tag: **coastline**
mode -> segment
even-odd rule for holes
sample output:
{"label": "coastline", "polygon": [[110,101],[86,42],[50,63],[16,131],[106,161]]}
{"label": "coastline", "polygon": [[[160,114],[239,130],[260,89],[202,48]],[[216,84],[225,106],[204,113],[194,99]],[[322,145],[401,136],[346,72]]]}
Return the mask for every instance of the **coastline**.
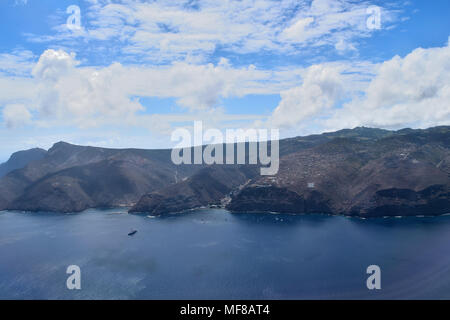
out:
{"label": "coastline", "polygon": [[130,213],[128,210],[133,206],[114,206],[116,207],[88,208],[81,211],[63,212],[41,211],[0,210],[0,215],[8,212],[26,214],[55,214],[68,215],[89,213],[90,210],[105,211],[117,209],[123,210],[124,209],[129,209],[123,212],[113,212],[116,214],[126,214],[140,216],[145,216],[153,218],[172,216],[188,215],[188,214],[204,210],[219,210],[227,212],[234,215],[276,215],[299,216],[318,216],[341,217],[351,219],[367,220],[380,219],[392,219],[415,218],[435,218],[439,217],[450,216],[450,212],[443,214],[415,215],[375,216],[367,216],[352,214],[342,214],[320,213],[321,212],[313,213],[278,212],[274,211],[246,211],[244,212],[227,210],[225,207],[215,206],[203,206],[180,211],[153,215],[146,212],[134,212]]}

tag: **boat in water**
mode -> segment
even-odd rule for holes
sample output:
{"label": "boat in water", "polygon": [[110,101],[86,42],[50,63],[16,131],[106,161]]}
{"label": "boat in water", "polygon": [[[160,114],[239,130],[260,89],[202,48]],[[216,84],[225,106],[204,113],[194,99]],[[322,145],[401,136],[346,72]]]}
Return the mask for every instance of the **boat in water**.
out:
{"label": "boat in water", "polygon": [[128,235],[128,236],[132,236],[137,233],[137,230],[133,230],[129,232]]}

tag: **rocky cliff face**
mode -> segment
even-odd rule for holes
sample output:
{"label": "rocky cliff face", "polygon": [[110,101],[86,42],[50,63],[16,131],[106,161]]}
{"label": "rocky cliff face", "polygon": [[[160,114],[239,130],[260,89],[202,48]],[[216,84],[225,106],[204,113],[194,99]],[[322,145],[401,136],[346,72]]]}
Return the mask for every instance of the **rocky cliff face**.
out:
{"label": "rocky cliff face", "polygon": [[183,179],[198,170],[198,166],[175,166],[170,159],[170,150],[149,150],[127,149],[122,150],[79,146],[61,142],[56,144],[51,148],[43,159],[31,163],[23,169],[13,171],[0,180],[0,209],[35,211],[68,212],[80,211],[95,207],[129,206],[133,205],[145,194],[174,183],[179,179]]}
{"label": "rocky cliff face", "polygon": [[[222,197],[221,203],[229,210],[239,212],[322,213],[366,216],[425,215],[438,215],[450,212],[450,199],[449,195],[450,179],[450,127],[441,127],[427,130],[403,130],[395,132],[374,129],[360,128],[304,138],[295,138],[282,141],[281,148],[280,170],[276,176],[246,176],[251,179],[244,183],[238,180],[227,188],[213,188],[220,185],[223,180],[216,177],[217,172],[212,170],[207,177],[196,177],[195,182],[190,180],[170,187],[164,192],[156,192],[143,197],[137,206],[130,210],[158,214],[214,204]],[[214,192],[214,197],[201,196],[197,192],[206,190]],[[229,171],[229,177],[234,176],[238,173]]]}
{"label": "rocky cliff face", "polygon": [[450,213],[450,148],[450,131],[448,126],[426,130],[404,130],[388,136],[369,140],[354,138],[337,138],[318,146],[290,154],[281,159],[279,173],[273,177],[258,177],[234,195],[227,207],[229,210],[246,212],[251,211],[265,212],[270,211],[292,213],[326,213],[364,216],[437,215]]}
{"label": "rocky cliff face", "polygon": [[276,176],[259,176],[259,166],[242,165],[236,166],[174,165],[170,159],[170,150],[111,149],[77,146],[61,142],[54,145],[42,158],[30,162],[22,168],[10,172],[0,179],[0,210],[8,209],[13,210],[70,212],[96,207],[133,206],[130,212],[145,212],[151,214],[161,214],[182,211],[205,206],[223,206],[232,211],[249,212],[324,213],[366,216],[411,215],[436,215],[450,212],[450,127],[438,127],[425,130],[414,130],[408,129],[396,131],[362,128],[288,139],[280,141],[280,170]]}
{"label": "rocky cliff face", "polygon": [[316,191],[312,191],[307,194],[300,195],[297,193],[286,188],[282,188],[270,185],[261,185],[251,184],[240,191],[233,197],[231,202],[227,206],[227,210],[252,213],[253,212],[266,212],[289,213],[331,213],[333,212],[329,205],[327,199],[322,196],[322,194]]}
{"label": "rocky cliff face", "polygon": [[166,213],[174,213],[210,205],[220,206],[223,199],[233,190],[246,183],[259,172],[256,167],[248,166],[216,165],[199,170],[197,173],[181,182],[167,187],[144,196],[140,200],[130,211],[132,213],[147,213],[153,215],[158,215]]}

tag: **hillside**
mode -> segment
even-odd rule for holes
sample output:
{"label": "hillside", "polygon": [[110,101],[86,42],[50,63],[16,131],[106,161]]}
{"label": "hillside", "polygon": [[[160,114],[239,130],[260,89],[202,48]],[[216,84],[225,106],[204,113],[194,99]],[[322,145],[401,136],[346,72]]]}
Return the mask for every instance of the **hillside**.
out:
{"label": "hillside", "polygon": [[450,127],[438,127],[425,130],[406,129],[394,131],[366,128],[358,128],[316,135],[280,140],[280,170],[276,176],[259,176],[259,165],[185,165],[177,166],[172,163],[169,150],[112,149],[72,145],[64,142],[57,143],[40,158],[32,161],[0,178],[0,210],[50,211],[55,212],[76,212],[91,208],[123,206],[134,206],[129,212],[143,212],[151,214],[164,214],[208,206],[222,206],[232,211],[241,212],[323,213],[368,216],[401,215],[436,215],[450,212]]}
{"label": "hillside", "polygon": [[47,151],[39,148],[35,148],[28,150],[20,151],[12,154],[8,161],[0,165],[0,178],[12,171],[23,168],[33,161],[39,160],[43,158]]}
{"label": "hillside", "polygon": [[348,138],[337,138],[318,146],[290,154],[281,159],[279,173],[273,177],[258,177],[233,196],[227,208],[233,211],[265,211],[300,213],[323,213],[368,216],[411,215],[438,215],[450,212],[450,131],[448,126],[426,130],[403,130],[391,135],[374,140],[365,141],[354,137]]}
{"label": "hillside", "polygon": [[[397,132],[365,128],[359,128],[315,136],[283,140],[280,144],[281,148],[280,170],[276,176],[263,176],[257,175],[232,190],[223,189],[221,203],[226,205],[227,209],[238,212],[322,213],[367,216],[434,215],[450,213],[450,127],[440,127],[426,130],[401,130]],[[156,192],[146,196],[131,211],[146,212],[156,214],[168,211],[178,211],[208,204],[205,197],[196,195],[195,191],[209,189],[212,179],[221,181],[214,177],[215,171],[203,179],[198,178],[195,183],[183,182],[169,188],[170,192]],[[209,204],[215,204],[220,195],[216,195]],[[189,201],[186,201],[185,191],[194,189],[189,192]]]}
{"label": "hillside", "polygon": [[134,204],[145,194],[173,183],[190,175],[197,170],[199,166],[175,166],[171,161],[169,150],[112,149],[78,146],[62,142],[54,145],[41,160],[33,162],[24,168],[11,172],[0,180],[0,210],[8,209],[12,210],[65,212],[80,211],[89,208],[96,207],[129,206]]}

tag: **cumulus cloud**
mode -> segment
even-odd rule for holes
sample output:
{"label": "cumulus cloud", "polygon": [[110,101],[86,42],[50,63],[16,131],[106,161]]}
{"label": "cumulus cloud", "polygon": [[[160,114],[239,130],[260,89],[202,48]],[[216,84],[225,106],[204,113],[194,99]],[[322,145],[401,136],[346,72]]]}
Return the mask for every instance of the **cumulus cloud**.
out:
{"label": "cumulus cloud", "polygon": [[339,67],[319,65],[309,67],[304,77],[303,82],[300,86],[281,92],[281,101],[272,114],[270,121],[273,126],[280,127],[289,127],[294,126],[299,123],[332,107],[343,96],[343,79],[341,75]]}
{"label": "cumulus cloud", "polygon": [[[450,123],[450,46],[438,48],[417,49],[404,57],[397,56],[376,66],[367,62],[341,62],[318,64],[307,68],[259,69],[252,65],[244,67],[233,67],[228,60],[222,58],[218,64],[193,64],[178,62],[163,66],[128,66],[117,63],[104,67],[82,66],[75,56],[62,50],[46,50],[34,65],[29,76],[0,76],[0,108],[3,107],[3,122],[10,127],[31,123],[43,126],[70,124],[82,127],[121,124],[170,130],[170,122],[184,122],[199,119],[219,119],[223,121],[232,121],[242,119],[251,120],[251,115],[230,117],[221,109],[219,101],[223,98],[243,96],[253,94],[280,94],[281,101],[270,116],[263,123],[276,127],[291,129],[313,124],[315,131],[331,130],[363,125],[390,128],[431,126]],[[178,114],[157,115],[140,103],[140,97],[172,98],[187,112]],[[253,119],[261,119],[261,114],[255,114]]]}
{"label": "cumulus cloud", "polygon": [[[105,67],[93,67],[81,66],[75,55],[61,50],[50,49],[43,52],[28,77],[0,77],[0,99],[0,106],[20,103],[36,115],[33,120],[37,125],[46,126],[58,123],[72,124],[80,127],[99,126],[103,124],[119,123],[142,124],[143,116],[138,112],[146,110],[139,101],[141,97],[175,98],[177,104],[189,112],[193,113],[202,111],[207,112],[220,107],[218,102],[222,98],[240,96],[255,93],[279,92],[279,78],[287,76],[282,72],[278,73],[265,70],[259,70],[252,66],[237,68],[232,67],[227,59],[221,59],[216,65],[210,64],[200,65],[181,62],[176,62],[168,66],[125,66],[117,62]],[[147,124],[153,123],[152,128],[168,126],[147,120]],[[147,110],[148,115],[153,110]]]}
{"label": "cumulus cloud", "polygon": [[[428,127],[438,125],[448,125],[450,121],[450,45],[442,47],[424,49],[420,47],[404,57],[396,56],[389,60],[369,68],[365,65],[365,70],[372,70],[364,75],[355,67],[351,72],[345,64],[327,64],[315,65],[307,69],[303,74],[303,79],[301,84],[280,92],[281,101],[269,118],[266,124],[275,127],[285,128],[291,131],[295,128],[310,128],[302,133],[309,133],[313,131],[327,131],[360,126],[378,127],[395,129],[407,127]],[[354,75],[355,70],[360,76]]]}
{"label": "cumulus cloud", "polygon": [[62,50],[46,50],[40,57],[37,63],[33,69],[31,74],[39,80],[44,80],[57,81],[60,76],[69,74],[79,63],[79,62],[75,60],[75,54],[73,53],[69,54]]}
{"label": "cumulus cloud", "polygon": [[69,119],[81,126],[88,126],[95,125],[99,122],[116,117],[125,117],[141,109],[140,105],[134,100],[129,98],[126,91],[114,75],[117,69],[120,71],[120,66],[113,65],[98,71],[93,68],[77,68],[78,62],[73,54],[69,54],[61,50],[46,50],[41,56],[32,73],[37,86],[38,94],[30,103],[42,117],[56,120]]}
{"label": "cumulus cloud", "polygon": [[24,105],[20,104],[12,104],[4,107],[2,111],[2,115],[5,125],[9,128],[13,128],[21,126],[26,124],[30,122],[32,116],[28,109]]}
{"label": "cumulus cloud", "polygon": [[450,45],[444,47],[424,49],[418,48],[403,58],[398,56],[379,65],[376,74],[367,87],[362,98],[356,98],[344,105],[342,109],[337,110],[333,116],[326,121],[326,125],[331,128],[352,127],[360,125],[397,128],[408,126],[417,127],[424,127],[450,123]]}

